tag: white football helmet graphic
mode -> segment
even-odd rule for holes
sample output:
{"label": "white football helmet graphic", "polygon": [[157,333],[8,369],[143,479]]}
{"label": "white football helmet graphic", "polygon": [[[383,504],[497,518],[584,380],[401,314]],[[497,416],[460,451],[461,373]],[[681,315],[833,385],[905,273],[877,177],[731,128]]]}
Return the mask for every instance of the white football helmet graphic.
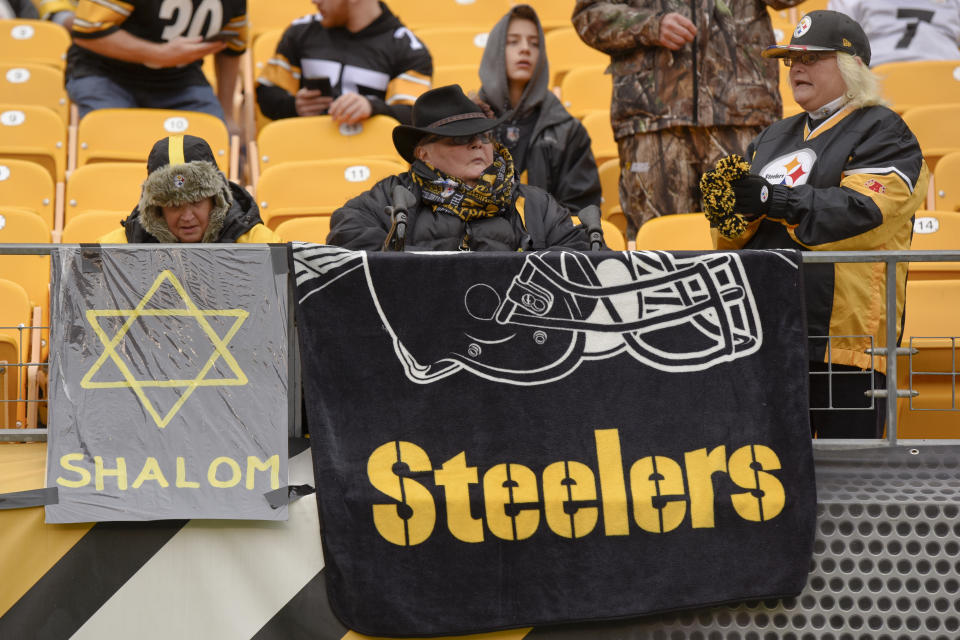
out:
{"label": "white football helmet graphic", "polygon": [[[305,251],[296,252],[298,285],[316,278],[320,280],[301,300],[343,275],[347,263],[351,270],[363,267],[371,297],[410,381],[427,384],[463,370],[492,381],[521,385],[540,384],[566,377],[585,360],[607,359],[624,353],[657,370],[676,372],[697,371],[753,354],[762,344],[762,330],[753,295],[738,254],[720,252],[683,257],[664,252],[581,253],[562,251],[527,254],[520,270],[508,282],[502,274],[488,281],[463,284],[459,300],[442,299],[416,287],[398,302],[395,295],[378,295],[379,281],[387,279],[373,272],[365,254],[324,247],[324,267],[318,264],[318,247],[308,259]],[[444,324],[431,323],[441,317]]]}

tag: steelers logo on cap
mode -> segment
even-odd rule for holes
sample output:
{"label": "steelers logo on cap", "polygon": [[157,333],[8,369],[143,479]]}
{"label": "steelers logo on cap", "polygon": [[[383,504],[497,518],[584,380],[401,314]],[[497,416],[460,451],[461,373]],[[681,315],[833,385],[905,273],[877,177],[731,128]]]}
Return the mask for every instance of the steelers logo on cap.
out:
{"label": "steelers logo on cap", "polygon": [[177,188],[182,188],[185,183],[185,179],[183,175],[177,174],[174,178],[174,186]]}
{"label": "steelers logo on cap", "polygon": [[797,25],[794,32],[794,37],[799,38],[806,34],[809,30],[812,24],[812,21],[809,15],[805,15],[800,21]]}

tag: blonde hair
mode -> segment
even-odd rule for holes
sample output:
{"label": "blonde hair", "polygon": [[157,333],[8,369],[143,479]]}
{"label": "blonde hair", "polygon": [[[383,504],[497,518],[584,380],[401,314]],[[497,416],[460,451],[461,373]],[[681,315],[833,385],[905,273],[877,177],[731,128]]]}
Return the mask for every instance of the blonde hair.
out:
{"label": "blonde hair", "polygon": [[837,62],[840,73],[846,87],[845,96],[849,101],[849,105],[855,108],[887,104],[882,95],[879,77],[866,66],[859,57],[855,57],[845,52],[837,52]]}

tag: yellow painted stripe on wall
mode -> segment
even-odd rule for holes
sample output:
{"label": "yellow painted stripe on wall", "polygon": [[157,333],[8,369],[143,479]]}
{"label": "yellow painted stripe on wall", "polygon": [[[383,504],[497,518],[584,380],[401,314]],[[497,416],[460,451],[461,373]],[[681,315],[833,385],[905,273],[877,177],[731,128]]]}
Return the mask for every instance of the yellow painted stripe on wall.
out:
{"label": "yellow painted stripe on wall", "polygon": [[[0,617],[4,614],[92,528],[92,523],[56,525],[44,525],[44,511],[42,507],[20,509],[0,510],[0,531],[5,549],[17,549],[15,553],[0,553]],[[15,492],[45,487],[46,443],[17,443],[0,445],[0,493]]]}

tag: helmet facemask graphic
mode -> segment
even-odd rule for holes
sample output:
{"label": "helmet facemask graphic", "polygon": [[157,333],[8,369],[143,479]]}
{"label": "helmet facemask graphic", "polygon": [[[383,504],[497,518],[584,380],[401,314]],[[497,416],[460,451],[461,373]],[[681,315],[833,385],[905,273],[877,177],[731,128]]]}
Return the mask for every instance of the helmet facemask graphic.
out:
{"label": "helmet facemask graphic", "polygon": [[[476,282],[483,269],[470,271],[472,282],[451,273],[451,281],[465,284],[451,286],[464,292],[457,300],[413,289],[401,304],[388,297],[381,273],[374,273],[365,254],[356,254],[366,271],[370,293],[409,380],[425,385],[463,370],[490,381],[520,385],[542,384],[565,378],[585,360],[601,360],[626,354],[654,369],[671,372],[699,371],[749,355],[760,349],[762,337],[758,312],[740,257],[735,253],[708,253],[683,257],[664,252],[581,253],[562,251],[527,253],[518,274],[498,273],[481,282]],[[443,318],[443,325],[425,327],[435,318]]]}

